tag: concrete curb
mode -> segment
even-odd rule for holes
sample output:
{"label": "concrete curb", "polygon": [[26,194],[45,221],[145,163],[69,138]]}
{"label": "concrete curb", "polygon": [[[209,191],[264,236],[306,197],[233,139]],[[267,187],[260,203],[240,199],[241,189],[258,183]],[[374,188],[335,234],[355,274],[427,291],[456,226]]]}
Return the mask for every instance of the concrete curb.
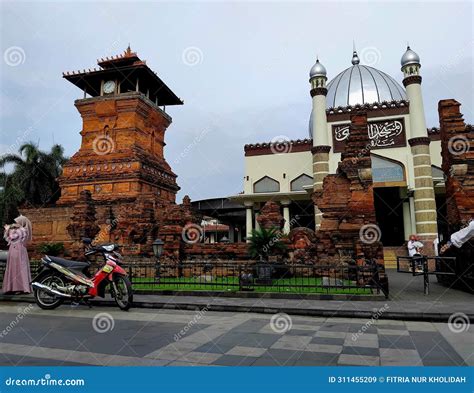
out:
{"label": "concrete curb", "polygon": [[[165,309],[194,311],[206,309],[207,311],[226,312],[247,312],[267,314],[284,313],[297,316],[331,317],[372,319],[374,316],[374,311],[362,310],[343,310],[336,308],[332,309],[310,308],[280,307],[236,305],[232,304],[210,304],[205,301],[187,302],[180,302],[173,298],[168,302],[135,300],[132,308],[155,309]],[[433,322],[447,322],[453,313],[419,312],[392,312],[386,311],[379,316],[378,319]],[[35,302],[31,296],[0,296],[0,301],[11,302]],[[110,300],[91,300],[92,306],[101,306],[116,307],[115,302]],[[466,314],[470,321],[474,323],[474,314],[470,313]]]}

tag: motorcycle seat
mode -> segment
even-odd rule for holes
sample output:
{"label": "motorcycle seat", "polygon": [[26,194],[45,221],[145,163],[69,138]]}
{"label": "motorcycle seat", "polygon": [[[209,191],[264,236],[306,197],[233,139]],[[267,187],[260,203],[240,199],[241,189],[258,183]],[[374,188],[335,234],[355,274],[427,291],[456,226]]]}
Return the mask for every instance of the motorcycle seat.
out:
{"label": "motorcycle seat", "polygon": [[53,262],[64,267],[77,270],[82,270],[85,268],[90,266],[89,262],[75,261],[73,261],[57,257],[49,256],[47,257]]}

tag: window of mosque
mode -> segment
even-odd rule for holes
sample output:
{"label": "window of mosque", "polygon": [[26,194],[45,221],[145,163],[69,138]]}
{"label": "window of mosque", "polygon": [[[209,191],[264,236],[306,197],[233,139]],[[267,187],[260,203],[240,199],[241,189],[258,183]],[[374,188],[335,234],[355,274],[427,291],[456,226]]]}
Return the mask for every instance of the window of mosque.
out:
{"label": "window of mosque", "polygon": [[254,193],[258,193],[279,192],[280,188],[280,186],[279,182],[267,176],[266,176],[254,183]]}
{"label": "window of mosque", "polygon": [[313,181],[312,177],[305,174],[303,174],[291,181],[291,191],[304,191],[304,186],[307,186],[312,185]]}
{"label": "window of mosque", "polygon": [[372,163],[372,174],[374,183],[379,182],[405,182],[405,173],[404,168],[402,164],[395,161],[389,160],[376,155],[371,155]]}

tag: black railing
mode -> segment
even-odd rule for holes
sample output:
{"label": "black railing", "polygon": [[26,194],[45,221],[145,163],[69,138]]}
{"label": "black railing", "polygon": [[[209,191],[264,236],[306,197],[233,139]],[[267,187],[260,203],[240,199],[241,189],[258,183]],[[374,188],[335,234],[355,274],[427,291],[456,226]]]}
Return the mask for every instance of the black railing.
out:
{"label": "black railing", "polygon": [[[360,267],[354,264],[334,265],[317,265],[270,263],[241,263],[233,261],[190,261],[177,264],[145,263],[136,262],[124,264],[123,267],[128,273],[135,291],[139,293],[164,293],[172,291],[193,292],[198,291],[207,292],[218,291],[235,292],[239,291],[258,292],[272,292],[292,294],[331,294],[370,295],[382,292],[388,297],[388,289],[380,282],[378,264],[370,263]],[[32,261],[30,265],[32,278],[35,276],[40,265],[41,261]],[[4,281],[5,263],[0,263],[0,282]]]}
{"label": "black railing", "polygon": [[380,282],[377,264],[368,264],[364,266],[348,265],[312,265],[273,263],[250,263],[198,261],[192,261],[175,264],[153,264],[133,263],[126,265],[134,290],[149,293],[167,291],[241,291],[295,293],[313,293],[370,295],[381,291],[388,297],[388,291]]}
{"label": "black railing", "polygon": [[439,278],[445,276],[449,276],[453,277],[456,276],[457,266],[457,261],[456,257],[449,257],[431,256],[417,255],[412,257],[408,256],[397,256],[397,272],[402,273],[408,273],[414,276],[423,276],[424,294],[429,295],[430,287],[429,275],[435,275]]}
{"label": "black railing", "polygon": [[[30,269],[31,277],[34,278],[41,264],[41,261],[30,261]],[[4,282],[3,281],[4,276],[6,268],[6,262],[4,261],[0,261],[0,283]]]}

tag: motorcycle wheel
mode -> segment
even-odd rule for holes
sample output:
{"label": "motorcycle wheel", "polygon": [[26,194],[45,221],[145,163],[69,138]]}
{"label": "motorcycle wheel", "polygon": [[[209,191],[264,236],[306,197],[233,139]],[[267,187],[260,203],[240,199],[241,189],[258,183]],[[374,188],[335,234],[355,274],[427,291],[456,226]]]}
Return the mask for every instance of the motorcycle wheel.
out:
{"label": "motorcycle wheel", "polygon": [[[49,310],[54,309],[61,305],[63,303],[64,299],[58,296],[52,295],[40,289],[34,289],[34,295],[36,303],[41,309]],[[63,279],[55,273],[49,273],[38,280],[39,283],[50,286],[54,284],[61,286],[65,286]]]}
{"label": "motorcycle wheel", "polygon": [[119,308],[124,311],[129,310],[132,305],[133,301],[133,296],[132,285],[128,277],[121,275],[115,275],[113,279],[117,293],[112,285],[112,295]]}

